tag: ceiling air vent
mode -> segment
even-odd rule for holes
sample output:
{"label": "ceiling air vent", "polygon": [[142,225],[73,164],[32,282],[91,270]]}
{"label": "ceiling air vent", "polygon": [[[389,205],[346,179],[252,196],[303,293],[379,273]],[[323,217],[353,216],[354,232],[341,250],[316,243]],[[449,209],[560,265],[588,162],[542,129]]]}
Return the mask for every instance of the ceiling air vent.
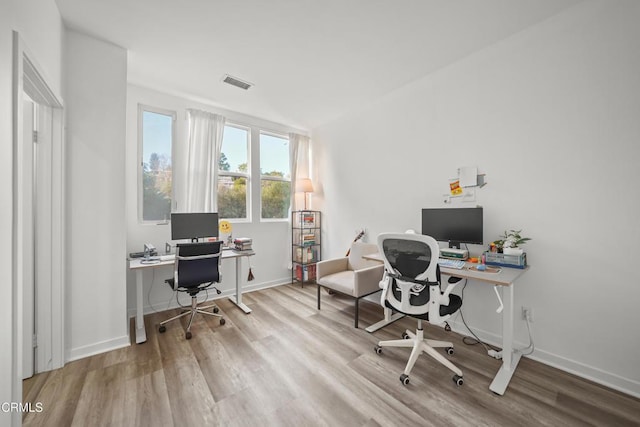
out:
{"label": "ceiling air vent", "polygon": [[226,76],[225,74],[222,81],[226,83],[240,88],[246,90],[247,90],[254,85],[251,83],[246,82],[239,79],[231,76],[227,74]]}

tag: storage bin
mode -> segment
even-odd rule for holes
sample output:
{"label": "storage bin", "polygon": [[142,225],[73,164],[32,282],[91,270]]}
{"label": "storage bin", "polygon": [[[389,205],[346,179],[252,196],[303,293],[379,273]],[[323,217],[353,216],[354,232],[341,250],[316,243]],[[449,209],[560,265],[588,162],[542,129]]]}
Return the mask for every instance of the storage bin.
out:
{"label": "storage bin", "polygon": [[487,265],[491,265],[507,267],[523,269],[526,267],[526,253],[519,255],[507,255],[502,253],[490,252],[484,252],[485,262]]}

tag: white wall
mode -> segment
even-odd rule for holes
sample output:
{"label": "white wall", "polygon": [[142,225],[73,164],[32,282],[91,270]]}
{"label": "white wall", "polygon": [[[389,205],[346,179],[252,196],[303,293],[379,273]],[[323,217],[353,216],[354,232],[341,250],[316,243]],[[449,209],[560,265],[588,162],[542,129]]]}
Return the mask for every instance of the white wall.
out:
{"label": "white wall", "polygon": [[[640,290],[635,269],[635,251],[640,238],[638,189],[640,149],[640,3],[632,1],[590,1],[424,78],[347,117],[312,131],[320,193],[315,195],[314,206],[324,211],[326,254],[333,257],[344,252],[357,227],[367,226],[370,242],[382,231],[420,230],[420,208],[444,206],[442,196],[458,167],[477,164],[489,184],[478,191],[476,203],[485,207],[485,242],[494,240],[505,229],[523,229],[523,234],[534,239],[526,245],[531,270],[515,286],[517,313],[523,305],[534,308],[535,358],[640,397],[640,342],[638,335]],[[493,312],[497,304],[491,287],[473,282],[466,287],[463,309],[467,322],[487,339],[499,344],[501,318]],[[518,321],[515,338],[524,346],[529,343],[524,322]]]}
{"label": "white wall", "polygon": [[[3,326],[0,330],[0,342],[11,351],[0,351],[0,402],[21,401],[22,395],[20,373],[16,371],[17,359],[17,349],[15,338],[16,327],[13,308],[14,298],[12,272],[14,260],[12,255],[13,203],[13,140],[13,114],[12,110],[13,64],[12,31],[18,31],[30,52],[37,60],[38,67],[43,73],[48,85],[58,93],[60,88],[62,23],[54,1],[18,0],[0,1],[0,183],[0,201],[0,235],[5,236],[0,243],[0,286],[2,297],[0,304],[0,321]],[[0,424],[9,425],[12,414],[0,412]],[[20,414],[13,413],[13,422],[18,423],[21,418]]]}
{"label": "white wall", "polygon": [[[173,158],[174,176],[178,176],[181,163],[184,159],[182,147],[186,144],[188,131],[186,116],[186,110],[192,108],[204,110],[224,115],[227,121],[252,127],[251,142],[251,151],[259,150],[258,133],[260,129],[285,134],[290,132],[305,133],[303,131],[205,104],[134,85],[129,85],[127,107],[126,184],[127,226],[127,252],[142,251],[145,242],[150,242],[163,254],[165,243],[170,241],[170,225],[143,224],[138,221],[138,199],[137,176],[139,172],[138,145],[138,104],[177,112],[176,129],[176,137]],[[259,199],[260,179],[254,179],[249,183],[252,190],[251,206],[252,222],[232,222],[234,237],[251,237],[256,255],[251,258],[251,264],[255,279],[245,283],[244,290],[249,291],[289,282],[292,274],[287,268],[288,225],[286,221],[260,221]],[[144,275],[144,313],[164,310],[176,306],[175,295],[163,281],[172,275],[172,267],[164,267]],[[235,262],[226,261],[222,263],[223,280],[219,288],[222,292],[221,297],[235,294]],[[133,317],[136,303],[135,286],[135,274],[129,271],[127,279],[129,315]],[[246,260],[242,260],[243,266],[241,279],[245,280],[248,264]],[[251,164],[252,174],[256,178],[259,173],[259,165]],[[189,303],[188,297],[182,296],[181,304]],[[175,198],[181,194],[176,192]]]}
{"label": "white wall", "polygon": [[126,310],[126,257],[125,184],[126,93],[127,51],[121,48],[73,31],[67,31],[65,39],[65,91],[67,130],[67,248],[66,331],[67,359],[76,359],[129,344]]}

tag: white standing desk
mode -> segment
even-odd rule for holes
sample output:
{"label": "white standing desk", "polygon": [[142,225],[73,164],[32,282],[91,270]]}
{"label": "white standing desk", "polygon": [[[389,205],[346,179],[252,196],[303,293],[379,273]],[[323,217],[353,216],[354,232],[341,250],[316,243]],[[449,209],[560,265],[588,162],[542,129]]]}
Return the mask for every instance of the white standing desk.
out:
{"label": "white standing desk", "polygon": [[[522,355],[520,351],[514,350],[513,344],[515,312],[514,301],[514,289],[515,281],[528,270],[528,265],[525,269],[509,268],[503,267],[499,273],[493,273],[478,271],[470,269],[476,264],[466,263],[464,269],[440,268],[442,274],[449,276],[475,280],[501,287],[503,308],[502,313],[502,349],[499,353],[502,360],[502,364],[489,388],[493,392],[500,395],[504,394]],[[387,325],[404,316],[399,313],[392,314],[391,309],[385,308],[385,319],[367,328],[367,332],[373,332]],[[380,253],[362,256],[364,258],[384,262]]]}
{"label": "white standing desk", "polygon": [[[143,316],[143,272],[147,269],[170,265],[174,265],[175,260],[175,256],[163,256],[160,261],[153,263],[142,263],[144,258],[129,259],[129,269],[136,271],[136,315],[135,319],[136,331],[136,343],[140,344],[146,341],[146,333]],[[251,251],[222,250],[221,260],[230,259],[235,259],[236,281],[235,285],[236,289],[235,295],[229,297],[229,299],[246,313],[250,313],[251,309],[242,302],[242,294],[241,267],[240,258],[252,256],[256,253]]]}

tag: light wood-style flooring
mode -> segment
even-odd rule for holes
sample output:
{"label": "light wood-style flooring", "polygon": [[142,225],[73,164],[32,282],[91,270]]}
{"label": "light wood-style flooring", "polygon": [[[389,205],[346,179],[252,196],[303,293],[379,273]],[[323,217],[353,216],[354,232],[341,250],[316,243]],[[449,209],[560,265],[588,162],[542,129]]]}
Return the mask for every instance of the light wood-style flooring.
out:
{"label": "light wood-style flooring", "polygon": [[[42,402],[43,412],[26,414],[23,421],[26,426],[367,426],[609,426],[640,425],[640,400],[523,357],[504,397],[496,395],[487,389],[501,362],[487,356],[482,347],[465,345],[460,335],[427,325],[425,336],[453,341],[455,354],[449,357],[464,373],[464,385],[457,387],[452,380],[452,373],[426,355],[421,355],[412,372],[410,385],[404,387],[399,380],[410,350],[385,348],[381,356],[372,350],[379,339],[397,339],[406,328],[415,329],[416,321],[406,318],[372,334],[353,328],[354,300],[322,292],[322,310],[316,310],[316,286],[295,284],[244,294],[243,299],[254,311],[247,316],[225,298],[217,301],[227,323],[221,326],[217,319],[200,316],[192,327],[193,339],[186,341],[182,324],[172,322],[163,335],[157,332],[156,323],[172,315],[174,311],[146,316],[148,342],[69,363],[62,369],[37,375],[24,382],[24,402]],[[378,304],[361,301],[360,327],[364,328],[382,318],[382,310]]]}

